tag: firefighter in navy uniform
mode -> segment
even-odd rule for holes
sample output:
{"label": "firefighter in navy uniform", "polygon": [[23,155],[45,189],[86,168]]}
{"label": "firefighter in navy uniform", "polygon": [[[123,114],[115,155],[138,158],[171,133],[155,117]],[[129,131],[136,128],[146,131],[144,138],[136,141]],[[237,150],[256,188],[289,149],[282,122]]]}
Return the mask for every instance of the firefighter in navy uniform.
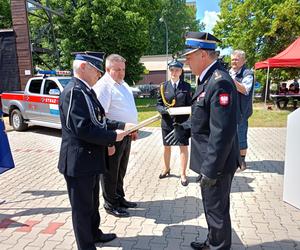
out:
{"label": "firefighter in navy uniform", "polygon": [[237,168],[241,163],[239,155],[239,149],[237,133],[237,91],[232,79],[217,60],[216,48],[216,44],[219,40],[211,34],[203,32],[188,32],[186,38],[185,47],[186,49],[184,54],[187,63],[194,74],[199,76],[198,81],[198,85],[192,100],[192,112],[190,121],[176,127],[173,139],[185,129],[190,129],[191,133],[191,145],[190,168],[201,175],[200,184],[202,196],[202,200],[208,228],[208,232],[207,239],[203,242],[192,242],[190,246],[194,249],[219,249],[226,250],[231,248],[231,223],[229,209],[230,211],[230,192],[232,180],[235,172]]}
{"label": "firefighter in navy uniform", "polygon": [[[174,128],[173,124],[179,124],[188,120],[189,115],[170,116],[167,110],[168,108],[173,107],[191,106],[191,88],[190,84],[180,79],[183,73],[183,64],[175,59],[169,63],[169,68],[171,79],[168,81],[161,84],[160,90],[157,103],[157,108],[158,112],[162,115],[161,123],[163,143],[164,147],[164,167],[162,172],[159,176],[160,180],[169,176],[170,176],[170,168],[171,146],[164,138],[171,132]],[[181,173],[181,183],[184,187],[188,185],[188,180],[186,175],[186,171],[188,159],[188,153],[189,137],[183,134],[176,144],[180,147]]]}
{"label": "firefighter in navy uniform", "polygon": [[77,53],[73,65],[74,76],[61,94],[59,106],[62,129],[62,140],[58,166],[60,172],[64,175],[67,185],[68,192],[72,210],[72,222],[78,249],[83,250],[96,250],[95,243],[100,242],[107,242],[112,240],[117,236],[114,234],[104,234],[99,228],[100,221],[99,206],[99,175],[105,171],[105,159],[107,152],[107,146],[123,139],[128,134],[122,130],[126,125],[123,123],[105,120],[105,113],[95,94],[91,88],[101,76],[103,72],[103,53],[89,52]]}

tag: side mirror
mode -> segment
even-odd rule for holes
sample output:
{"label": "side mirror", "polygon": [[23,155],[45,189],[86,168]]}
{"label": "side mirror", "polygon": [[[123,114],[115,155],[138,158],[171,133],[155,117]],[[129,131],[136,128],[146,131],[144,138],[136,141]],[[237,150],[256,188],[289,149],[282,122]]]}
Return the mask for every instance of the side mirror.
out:
{"label": "side mirror", "polygon": [[58,96],[60,95],[60,90],[58,89],[50,89],[49,91],[49,95],[53,95]]}

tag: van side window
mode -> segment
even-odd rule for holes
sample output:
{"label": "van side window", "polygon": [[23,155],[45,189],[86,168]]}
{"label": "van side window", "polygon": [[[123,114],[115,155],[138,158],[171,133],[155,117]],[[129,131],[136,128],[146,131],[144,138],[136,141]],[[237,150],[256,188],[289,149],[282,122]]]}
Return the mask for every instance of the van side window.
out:
{"label": "van side window", "polygon": [[31,80],[29,88],[29,92],[34,93],[40,94],[41,87],[42,83],[42,79],[34,79],[36,80]]}
{"label": "van side window", "polygon": [[51,80],[46,80],[45,85],[44,83],[44,87],[43,94],[48,95],[49,95],[50,88],[51,89],[55,89],[59,90],[59,88],[56,82],[55,82]]}

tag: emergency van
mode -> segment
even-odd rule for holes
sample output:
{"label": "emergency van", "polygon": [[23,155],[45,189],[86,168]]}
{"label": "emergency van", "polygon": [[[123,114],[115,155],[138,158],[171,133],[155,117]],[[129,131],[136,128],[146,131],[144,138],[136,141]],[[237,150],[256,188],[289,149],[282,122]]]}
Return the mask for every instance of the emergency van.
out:
{"label": "emergency van", "polygon": [[[27,83],[24,91],[3,92],[1,95],[2,109],[3,113],[9,115],[9,124],[17,131],[22,131],[26,130],[29,124],[61,129],[58,103],[59,105],[59,96],[60,94],[71,79],[71,76],[57,76],[60,75],[70,75],[70,71],[43,71],[38,73],[43,75],[30,78]],[[55,74],[55,76],[51,75]]]}

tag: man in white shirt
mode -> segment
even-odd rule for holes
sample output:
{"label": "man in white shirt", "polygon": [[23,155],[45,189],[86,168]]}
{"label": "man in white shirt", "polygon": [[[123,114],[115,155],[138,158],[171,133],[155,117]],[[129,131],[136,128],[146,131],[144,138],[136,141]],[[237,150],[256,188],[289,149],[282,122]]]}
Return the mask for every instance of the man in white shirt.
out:
{"label": "man in white shirt", "polygon": [[[135,124],[137,124],[137,111],[133,95],[131,90],[127,83],[124,81],[125,73],[125,64],[126,60],[121,56],[116,54],[112,54],[106,58],[106,72],[102,78],[96,83],[93,88],[96,93],[98,99],[104,108],[107,118],[124,122]],[[137,204],[126,200],[123,186],[130,153],[131,141],[137,139],[137,132],[131,133],[131,135],[124,137],[123,141],[115,143],[114,145],[108,148],[108,171],[101,178],[101,183],[105,202],[104,207],[107,212],[108,213],[118,217],[126,217],[130,214],[123,208],[133,208],[137,206]]]}

